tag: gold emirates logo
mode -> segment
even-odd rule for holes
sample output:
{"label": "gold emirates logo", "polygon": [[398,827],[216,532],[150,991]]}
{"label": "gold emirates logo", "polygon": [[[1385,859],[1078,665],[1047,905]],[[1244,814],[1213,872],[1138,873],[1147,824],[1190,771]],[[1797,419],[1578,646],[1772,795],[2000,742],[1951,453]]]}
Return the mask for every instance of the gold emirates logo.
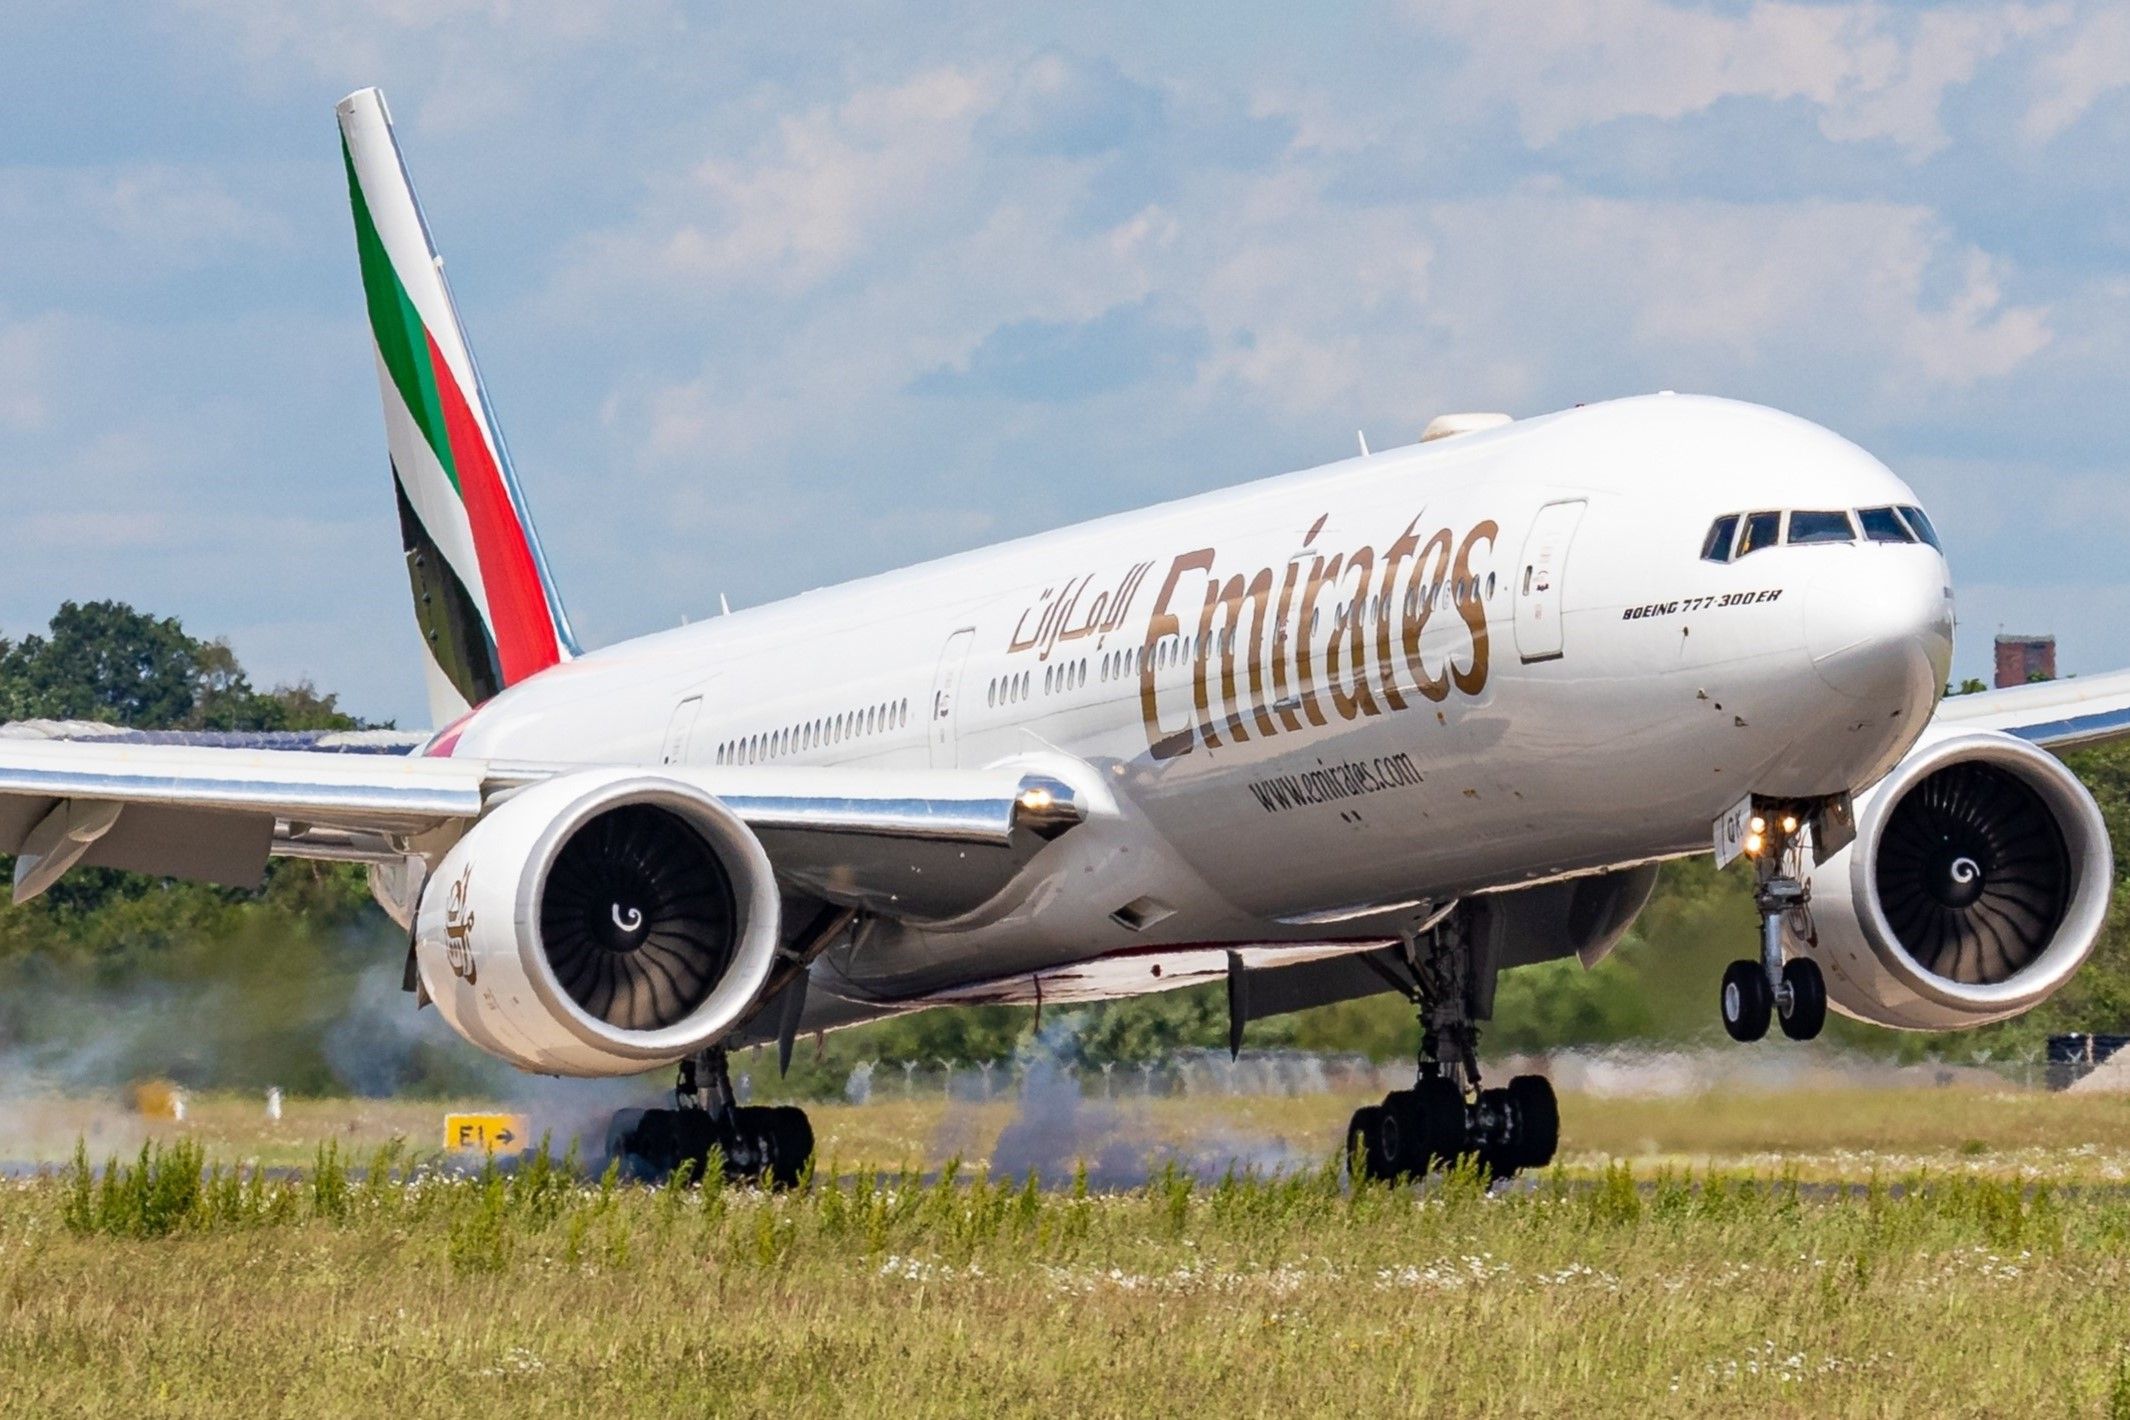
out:
{"label": "gold emirates logo", "polygon": [[[1371,544],[1340,552],[1314,550],[1329,514],[1319,516],[1280,575],[1269,567],[1221,578],[1214,547],[1195,549],[1172,559],[1136,656],[1143,727],[1154,759],[1178,758],[1201,743],[1210,748],[1329,724],[1332,714],[1347,722],[1483,691],[1490,666],[1481,561],[1492,551],[1500,530],[1494,520],[1481,520],[1459,536],[1448,526],[1421,533],[1422,513],[1379,554]],[[1115,589],[1096,596],[1082,625],[1073,625],[1076,606],[1092,577],[1068,582],[1055,597],[1045,591],[1036,631],[1024,638],[1028,610],[1008,647],[1009,653],[1034,650],[1045,660],[1059,642],[1117,631],[1152,563],[1133,565]],[[1180,726],[1162,724],[1158,674],[1190,656],[1194,714]],[[1437,613],[1459,618],[1470,639],[1468,658],[1455,646],[1432,671],[1424,661],[1422,640]],[[1200,581],[1205,589],[1194,627],[1187,637],[1183,616]],[[1326,601],[1337,608],[1320,656],[1318,634]]]}
{"label": "gold emirates logo", "polygon": [[477,982],[477,967],[472,941],[476,915],[467,906],[472,868],[470,862],[450,887],[446,898],[444,927],[447,961],[453,973],[472,985]]}

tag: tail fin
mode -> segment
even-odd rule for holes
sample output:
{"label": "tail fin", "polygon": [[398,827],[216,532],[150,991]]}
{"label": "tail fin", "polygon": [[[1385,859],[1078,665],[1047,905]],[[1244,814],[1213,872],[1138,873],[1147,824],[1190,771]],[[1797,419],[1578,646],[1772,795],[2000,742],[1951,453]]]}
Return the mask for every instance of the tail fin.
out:
{"label": "tail fin", "polygon": [[427,654],[431,710],[441,727],[502,690],[575,653],[574,642],[432,242],[397,145],[382,94],[374,88],[351,93],[337,105],[367,307],[375,346],[392,470],[416,611]]}

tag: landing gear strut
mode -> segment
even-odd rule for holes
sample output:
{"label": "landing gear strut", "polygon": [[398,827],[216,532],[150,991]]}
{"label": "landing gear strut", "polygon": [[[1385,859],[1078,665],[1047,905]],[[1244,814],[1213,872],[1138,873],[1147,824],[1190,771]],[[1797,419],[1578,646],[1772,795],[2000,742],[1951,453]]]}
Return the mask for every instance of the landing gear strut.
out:
{"label": "landing gear strut", "polygon": [[1422,1038],[1415,1087],[1387,1095],[1382,1104],[1356,1110],[1347,1130],[1348,1157],[1356,1171],[1370,1177],[1395,1180],[1416,1177],[1471,1155],[1488,1175],[1498,1178],[1550,1164],[1558,1144],[1558,1107],[1550,1082],[1539,1076],[1516,1076],[1505,1089],[1480,1089],[1476,1052],[1479,1038],[1474,948],[1463,915],[1455,914],[1404,942],[1411,979],[1405,990],[1421,1014]]}
{"label": "landing gear strut", "polygon": [[634,1176],[661,1178],[692,1162],[696,1179],[705,1177],[711,1151],[720,1152],[725,1179],[758,1181],[779,1189],[796,1186],[813,1152],[814,1140],[805,1112],[790,1106],[739,1106],[732,1088],[726,1051],[715,1047],[680,1061],[673,1109],[619,1110],[610,1123],[607,1152]]}
{"label": "landing gear strut", "polygon": [[1724,972],[1720,1002],[1725,1030],[1735,1041],[1748,1042],[1763,1038],[1774,1020],[1791,1040],[1810,1040],[1822,1032],[1828,1002],[1823,975],[1815,961],[1803,956],[1785,960],[1783,925],[1787,917],[1809,936],[1809,885],[1802,880],[1802,848],[1797,815],[1786,810],[1755,816],[1747,843],[1756,873],[1755,905],[1760,921],[1760,959],[1735,961]]}

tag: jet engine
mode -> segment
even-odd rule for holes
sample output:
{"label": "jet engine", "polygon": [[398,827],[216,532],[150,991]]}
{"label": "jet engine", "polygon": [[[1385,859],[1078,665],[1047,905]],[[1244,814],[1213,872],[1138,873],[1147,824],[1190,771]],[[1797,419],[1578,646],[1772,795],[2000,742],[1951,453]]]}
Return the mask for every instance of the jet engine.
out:
{"label": "jet engine", "polygon": [[714,797],[672,779],[620,769],[573,773],[520,791],[481,818],[428,875],[415,916],[414,951],[423,987],[455,1029],[473,1044],[530,1072],[584,1076],[633,1074],[716,1043],[745,1015],[769,979],[779,938],[780,900],[768,859],[751,829]]}
{"label": "jet engine", "polygon": [[1824,971],[1830,1005],[1853,1017],[1896,1028],[1941,1029],[1981,1025],[2022,1013],[2057,991],[2088,956],[2104,927],[2114,864],[2105,823],[2092,797],[2059,759],[2000,732],[1955,732],[1925,740],[1856,803],[1855,840],[1812,870],[1808,919],[1792,912],[1785,928],[1789,948],[1816,958]]}

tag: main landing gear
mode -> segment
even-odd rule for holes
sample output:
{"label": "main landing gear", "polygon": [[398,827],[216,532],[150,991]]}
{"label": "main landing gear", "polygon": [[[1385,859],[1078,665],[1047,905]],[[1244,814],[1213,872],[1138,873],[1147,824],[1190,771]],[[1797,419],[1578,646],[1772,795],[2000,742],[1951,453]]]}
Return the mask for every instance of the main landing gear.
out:
{"label": "main landing gear", "polygon": [[1801,879],[1802,853],[1797,815],[1787,809],[1753,817],[1745,846],[1756,870],[1755,904],[1760,920],[1760,959],[1734,961],[1723,974],[1721,1008],[1725,1029],[1733,1039],[1746,1043],[1764,1038],[1772,1021],[1778,1021],[1784,1035],[1795,1040],[1810,1040],[1820,1034],[1826,1020],[1827,996],[1823,974],[1815,961],[1803,956],[1785,960],[1783,926],[1787,917],[1804,936],[1810,937],[1809,886]]}
{"label": "main landing gear", "polygon": [[1516,1076],[1506,1088],[1480,1089],[1476,1053],[1483,994],[1477,987],[1491,983],[1491,968],[1479,973],[1466,919],[1458,912],[1404,944],[1411,981],[1404,986],[1420,1013],[1423,1032],[1415,1087],[1390,1093],[1381,1104],[1356,1110],[1347,1132],[1347,1157],[1357,1174],[1390,1181],[1414,1178],[1471,1156],[1488,1175],[1498,1178],[1550,1164],[1558,1145],[1558,1107],[1551,1084],[1541,1076]]}
{"label": "main landing gear", "polygon": [[721,1152],[724,1179],[756,1181],[780,1189],[797,1185],[814,1150],[814,1137],[806,1114],[796,1107],[739,1106],[732,1089],[726,1051],[714,1047],[680,1062],[674,1109],[626,1110],[616,1112],[609,1126],[608,1153],[634,1176],[662,1178],[691,1162],[695,1179],[704,1178],[712,1149]]}

